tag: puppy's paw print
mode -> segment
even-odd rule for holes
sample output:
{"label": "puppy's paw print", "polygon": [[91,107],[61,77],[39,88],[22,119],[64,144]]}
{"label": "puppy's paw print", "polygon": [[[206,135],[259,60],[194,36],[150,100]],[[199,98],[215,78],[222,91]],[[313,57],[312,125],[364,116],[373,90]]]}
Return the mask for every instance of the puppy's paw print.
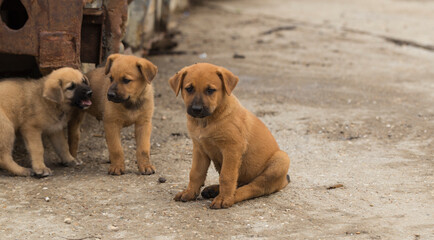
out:
{"label": "puppy's paw print", "polygon": [[234,201],[233,197],[230,197],[218,195],[212,202],[210,206],[211,209],[218,209],[227,208],[231,207],[234,203]]}

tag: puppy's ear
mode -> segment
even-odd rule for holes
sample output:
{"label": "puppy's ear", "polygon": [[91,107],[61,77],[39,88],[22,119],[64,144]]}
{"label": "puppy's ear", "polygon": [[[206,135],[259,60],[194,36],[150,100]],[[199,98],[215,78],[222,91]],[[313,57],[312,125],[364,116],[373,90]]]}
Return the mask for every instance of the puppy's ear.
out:
{"label": "puppy's ear", "polygon": [[186,71],[184,67],[182,70],[178,72],[173,76],[169,79],[169,83],[173,91],[175,92],[176,96],[178,96],[178,95],[183,83],[183,81],[187,73],[187,69]]}
{"label": "puppy's ear", "polygon": [[233,74],[233,73],[228,70],[224,68],[219,68],[216,72],[219,77],[222,81],[227,95],[231,95],[231,94],[233,90],[237,84],[239,80],[239,78]]}
{"label": "puppy's ear", "polygon": [[121,55],[119,54],[111,54],[107,59],[107,61],[105,67],[105,75],[107,75],[110,71],[113,61]]}
{"label": "puppy's ear", "polygon": [[63,97],[62,82],[61,80],[48,78],[48,79],[45,80],[43,92],[43,97],[51,101],[59,104],[60,103],[63,101]]}
{"label": "puppy's ear", "polygon": [[158,69],[154,64],[149,61],[145,59],[142,58],[137,61],[137,66],[139,71],[147,82],[150,84],[156,75],[158,71]]}

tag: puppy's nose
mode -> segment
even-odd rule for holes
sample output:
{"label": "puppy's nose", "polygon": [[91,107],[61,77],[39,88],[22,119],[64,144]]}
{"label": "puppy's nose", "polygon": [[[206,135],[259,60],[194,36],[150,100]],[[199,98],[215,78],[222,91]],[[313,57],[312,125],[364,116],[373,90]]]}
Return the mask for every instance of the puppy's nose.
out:
{"label": "puppy's nose", "polygon": [[107,95],[108,98],[116,98],[116,93],[112,92],[108,92]]}
{"label": "puppy's nose", "polygon": [[88,90],[86,93],[86,96],[90,98],[91,97],[93,93],[92,90]]}
{"label": "puppy's nose", "polygon": [[203,106],[199,105],[193,105],[191,109],[192,109],[193,112],[197,114],[202,112],[203,108]]}

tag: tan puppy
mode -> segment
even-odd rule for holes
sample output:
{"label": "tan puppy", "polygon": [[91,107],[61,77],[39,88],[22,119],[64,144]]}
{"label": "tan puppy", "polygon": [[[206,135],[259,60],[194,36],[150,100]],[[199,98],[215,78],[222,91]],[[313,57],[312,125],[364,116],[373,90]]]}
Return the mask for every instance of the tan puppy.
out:
{"label": "tan puppy", "polygon": [[48,135],[56,152],[64,164],[81,164],[81,161],[75,159],[69,152],[68,146],[63,131],[70,117],[72,107],[87,108],[91,103],[89,99],[92,93],[87,80],[82,73],[71,68],[61,68],[53,72],[44,78],[37,80],[16,78],[0,80],[0,167],[5,169],[16,175],[23,176],[28,176],[32,173],[30,169],[23,168],[13,161],[11,154],[15,138],[15,131],[19,131],[22,135],[31,158],[33,172],[38,176],[43,177],[51,175],[51,170],[45,166],[43,156],[44,150],[41,136],[42,132]]}
{"label": "tan puppy", "polygon": [[289,183],[289,176],[287,172],[289,168],[290,160],[286,153],[280,150],[278,145],[268,129],[259,119],[242,106],[232,92],[239,80],[236,76],[224,68],[205,63],[199,63],[182,69],[168,81],[177,96],[180,90],[187,109],[187,126],[193,142],[193,160],[190,175],[190,181],[187,188],[175,196],[175,201],[188,201],[196,199],[204,183],[211,160],[220,175],[219,180],[220,185],[209,186],[202,191],[202,197],[207,198],[214,198],[210,208],[227,208],[240,201],[273,193],[282,189]]}
{"label": "tan puppy", "polygon": [[[153,113],[154,105],[153,89],[151,83],[157,72],[157,67],[146,59],[128,55],[112,54],[107,60],[105,68],[98,68],[92,71],[87,74],[94,94],[91,100],[94,104],[89,108],[87,112],[95,117],[99,120],[103,120],[106,139],[109,152],[109,159],[111,163],[108,173],[114,175],[122,175],[125,171],[124,154],[122,149],[120,132],[122,128],[135,124],[135,136],[137,148],[136,153],[138,168],[141,174],[149,175],[155,173],[155,168],[150,161],[150,140],[152,127],[151,122]],[[77,156],[78,142],[80,135],[79,127],[85,112],[80,112],[69,124],[69,145],[72,156]]]}

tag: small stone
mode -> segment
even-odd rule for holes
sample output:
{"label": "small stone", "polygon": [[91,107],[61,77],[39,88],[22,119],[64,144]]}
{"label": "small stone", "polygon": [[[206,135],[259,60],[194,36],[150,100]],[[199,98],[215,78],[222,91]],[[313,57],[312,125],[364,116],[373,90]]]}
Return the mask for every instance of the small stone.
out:
{"label": "small stone", "polygon": [[166,120],[168,118],[166,116],[162,116],[161,118],[162,120]]}
{"label": "small stone", "polygon": [[73,223],[72,222],[72,219],[70,218],[65,218],[64,221],[64,223],[69,224]]}
{"label": "small stone", "polygon": [[167,181],[166,178],[162,177],[159,177],[158,180],[159,183],[165,183]]}
{"label": "small stone", "polygon": [[326,188],[328,189],[326,190],[329,190],[338,188],[342,188],[345,186],[342,184],[335,184]]}
{"label": "small stone", "polygon": [[245,56],[237,53],[234,53],[233,58],[244,59],[245,59]]}
{"label": "small stone", "polygon": [[119,229],[119,227],[113,225],[109,225],[108,228],[110,231],[118,231]]}
{"label": "small stone", "polygon": [[50,199],[49,197],[45,197],[44,199],[47,203],[48,201],[49,203]]}
{"label": "small stone", "polygon": [[199,58],[202,59],[206,59],[207,57],[207,53],[201,53],[200,55],[199,53]]}

